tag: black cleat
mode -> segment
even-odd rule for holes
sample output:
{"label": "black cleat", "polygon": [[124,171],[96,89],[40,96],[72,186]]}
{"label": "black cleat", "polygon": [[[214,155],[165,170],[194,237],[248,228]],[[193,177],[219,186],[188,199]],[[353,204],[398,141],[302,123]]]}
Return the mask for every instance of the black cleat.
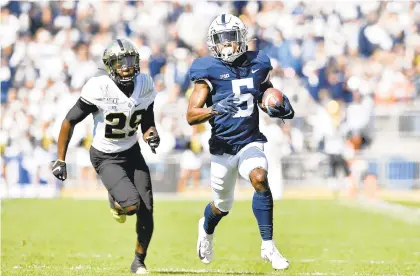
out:
{"label": "black cleat", "polygon": [[136,254],[134,259],[131,265],[131,272],[134,274],[148,274],[148,271],[145,264],[144,263],[144,258],[141,258],[143,257]]}

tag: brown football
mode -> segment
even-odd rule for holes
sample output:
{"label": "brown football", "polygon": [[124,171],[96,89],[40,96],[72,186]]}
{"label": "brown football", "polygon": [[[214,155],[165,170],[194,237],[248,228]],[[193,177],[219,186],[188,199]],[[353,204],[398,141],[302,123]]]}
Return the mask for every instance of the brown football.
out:
{"label": "brown football", "polygon": [[268,88],[264,93],[262,98],[261,105],[260,105],[262,110],[265,112],[267,111],[267,106],[276,108],[276,103],[279,102],[283,105],[284,103],[283,93],[279,90],[274,88]]}

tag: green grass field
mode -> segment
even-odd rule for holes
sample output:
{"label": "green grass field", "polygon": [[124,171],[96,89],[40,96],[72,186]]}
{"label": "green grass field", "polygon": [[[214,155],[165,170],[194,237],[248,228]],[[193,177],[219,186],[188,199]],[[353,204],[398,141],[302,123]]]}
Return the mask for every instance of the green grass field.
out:
{"label": "green grass field", "polygon": [[[135,237],[135,216],[122,225],[114,222],[110,215],[106,201],[59,200],[8,200],[2,202],[1,219],[1,266],[3,275],[129,275],[129,267],[133,257]],[[275,202],[275,238],[281,251],[292,263],[288,271],[274,273],[282,275],[420,275],[420,224],[411,224],[382,215],[346,206],[334,201],[286,201]],[[192,201],[156,201],[155,205],[155,231],[146,263],[154,275],[233,275],[237,274],[260,275],[273,273],[270,264],[260,261],[260,240],[250,201],[236,202],[230,215],[223,220],[217,229],[215,243],[215,260],[211,265],[205,265],[200,262],[195,252],[197,223],[206,202]]]}
{"label": "green grass field", "polygon": [[393,201],[389,201],[389,202],[405,206],[409,207],[420,208],[420,202],[410,201],[399,201],[391,200]]}

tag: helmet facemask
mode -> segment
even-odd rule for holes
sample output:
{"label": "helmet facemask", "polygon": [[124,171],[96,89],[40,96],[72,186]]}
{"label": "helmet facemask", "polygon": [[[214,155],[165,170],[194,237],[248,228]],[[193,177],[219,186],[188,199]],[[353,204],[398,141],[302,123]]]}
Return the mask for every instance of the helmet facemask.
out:
{"label": "helmet facemask", "polygon": [[110,77],[118,84],[125,86],[132,84],[136,75],[140,72],[139,63],[139,55],[136,53],[127,53],[111,56],[109,60],[106,65],[109,69]]}
{"label": "helmet facemask", "polygon": [[219,32],[214,32],[208,36],[208,45],[210,50],[215,57],[220,59],[227,63],[231,63],[244,53],[246,52],[247,44],[246,33],[247,35],[246,29],[241,29],[237,28],[237,29],[224,30]]}

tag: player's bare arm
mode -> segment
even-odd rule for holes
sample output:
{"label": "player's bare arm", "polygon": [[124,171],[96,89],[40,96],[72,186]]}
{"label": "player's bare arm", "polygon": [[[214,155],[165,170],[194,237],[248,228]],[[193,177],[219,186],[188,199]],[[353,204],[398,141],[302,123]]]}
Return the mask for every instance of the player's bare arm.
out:
{"label": "player's bare arm", "polygon": [[227,115],[231,116],[235,114],[238,110],[237,103],[238,99],[234,97],[233,93],[224,99],[220,101],[216,104],[208,108],[203,108],[210,90],[210,89],[206,82],[198,80],[195,84],[194,90],[190,99],[187,115],[187,120],[190,125],[199,124],[205,122],[214,116],[221,115]]}
{"label": "player's bare arm", "polygon": [[75,125],[72,125],[69,120],[65,119],[64,119],[62,123],[59,135],[58,144],[58,160],[63,161],[65,161],[65,158],[69,142],[70,142],[74,128]]}
{"label": "player's bare arm", "polygon": [[207,98],[210,91],[209,87],[205,81],[200,80],[194,83],[194,89],[190,98],[187,113],[187,122],[191,125],[199,124],[207,121],[218,113],[210,107],[204,108],[205,103]]}
{"label": "player's bare arm", "polygon": [[97,110],[96,106],[85,103],[82,99],[79,99],[74,106],[70,109],[62,123],[59,135],[58,142],[58,148],[57,159],[54,163],[52,170],[54,175],[59,179],[64,181],[67,177],[66,165],[65,160],[69,142],[70,142],[73,132],[75,126],[93,112]]}

